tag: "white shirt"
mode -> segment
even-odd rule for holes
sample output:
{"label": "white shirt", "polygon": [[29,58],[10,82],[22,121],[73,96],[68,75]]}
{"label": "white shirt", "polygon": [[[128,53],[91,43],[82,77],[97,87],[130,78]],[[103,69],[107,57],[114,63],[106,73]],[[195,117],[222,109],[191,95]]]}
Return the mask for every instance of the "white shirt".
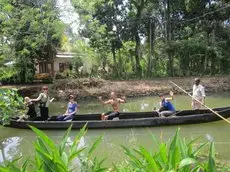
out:
{"label": "white shirt", "polygon": [[196,99],[201,99],[206,96],[205,95],[204,87],[203,86],[199,84],[200,85],[193,85],[193,97]]}
{"label": "white shirt", "polygon": [[42,103],[46,103],[45,106],[46,107],[48,107],[51,102],[50,98],[47,94],[43,93],[40,93],[38,99],[37,97],[38,101],[40,101]]}

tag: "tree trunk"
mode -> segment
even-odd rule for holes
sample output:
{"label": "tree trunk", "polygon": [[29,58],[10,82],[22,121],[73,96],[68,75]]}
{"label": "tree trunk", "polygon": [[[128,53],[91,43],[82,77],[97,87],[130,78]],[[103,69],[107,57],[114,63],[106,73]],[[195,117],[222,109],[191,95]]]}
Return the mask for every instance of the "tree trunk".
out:
{"label": "tree trunk", "polygon": [[153,61],[154,57],[154,45],[155,35],[155,31],[156,27],[155,26],[155,22],[150,19],[149,24],[148,34],[149,50],[148,66],[147,75],[147,77],[151,78],[152,76],[152,75],[154,64],[153,65],[154,59]]}
{"label": "tree trunk", "polygon": [[136,43],[135,50],[135,54],[136,68],[136,73],[138,77],[141,77],[142,75],[142,69],[140,63],[140,49],[141,43],[140,45],[141,41],[140,43],[140,38],[138,34],[138,33],[139,32],[135,33],[135,39]]}
{"label": "tree trunk", "polygon": [[115,71],[114,69],[115,73],[115,77],[118,77],[118,71],[116,57],[116,51],[114,47],[112,47],[112,53],[114,65]]}
{"label": "tree trunk", "polygon": [[139,35],[139,27],[141,20],[141,14],[144,7],[145,1],[143,0],[141,0],[140,5],[138,2],[140,1],[133,1],[133,2],[137,9],[136,19],[137,23],[136,21],[134,26],[135,38],[135,43],[136,41],[135,50],[135,54],[136,68],[136,72],[137,76],[141,78],[142,76],[142,68],[140,64],[141,53],[140,52],[141,43]]}
{"label": "tree trunk", "polygon": [[[170,0],[167,0],[165,5],[165,9],[167,9],[166,12],[166,33],[167,43],[170,47],[170,43],[172,40],[172,34],[171,23],[171,19],[170,15],[171,13],[170,9],[171,7]],[[173,55],[171,51],[168,51],[168,62],[167,67],[168,75],[170,76],[174,76],[173,63]]]}

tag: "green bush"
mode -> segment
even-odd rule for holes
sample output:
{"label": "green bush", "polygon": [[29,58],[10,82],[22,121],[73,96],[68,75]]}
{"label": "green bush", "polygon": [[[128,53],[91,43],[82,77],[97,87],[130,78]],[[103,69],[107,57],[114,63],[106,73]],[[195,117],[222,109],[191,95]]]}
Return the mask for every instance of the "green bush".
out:
{"label": "green bush", "polygon": [[[106,168],[102,168],[102,164],[104,160],[100,161],[92,155],[94,151],[100,141],[102,137],[99,137],[94,143],[90,149],[86,149],[86,147],[80,147],[79,143],[81,138],[85,136],[86,132],[85,125],[80,131],[71,144],[68,144],[68,140],[70,131],[71,129],[71,125],[63,137],[61,141],[57,145],[42,131],[31,126],[31,129],[37,134],[37,138],[34,144],[35,152],[35,157],[34,161],[27,160],[22,164],[18,167],[16,163],[18,159],[12,162],[6,162],[5,165],[0,166],[0,172],[25,172],[29,171],[44,172],[67,172],[76,171],[93,172],[98,171],[102,172],[107,170]],[[73,163],[77,158],[80,163]]]}
{"label": "green bush", "polygon": [[169,146],[169,147],[164,143],[160,143],[153,137],[155,141],[158,146],[157,152],[153,153],[150,152],[143,147],[139,147],[138,149],[129,149],[123,146],[122,146],[125,153],[128,157],[128,160],[123,164],[119,166],[115,166],[114,169],[118,172],[126,172],[130,171],[135,172],[139,171],[148,172],[152,171],[157,172],[159,171],[164,172],[195,172],[202,171],[211,172],[215,172],[216,168],[214,152],[214,146],[213,142],[210,143],[208,159],[207,157],[206,160],[201,160],[198,155],[200,151],[204,149],[209,143],[205,143],[198,146],[196,144],[197,139],[191,141],[187,143],[184,139],[179,138],[179,129],[178,129]]}
{"label": "green bush", "polygon": [[22,97],[18,95],[18,93],[16,89],[0,89],[0,120],[1,120],[3,124],[5,124],[9,121],[10,117],[18,116],[22,114],[25,114],[24,106],[24,102]]}

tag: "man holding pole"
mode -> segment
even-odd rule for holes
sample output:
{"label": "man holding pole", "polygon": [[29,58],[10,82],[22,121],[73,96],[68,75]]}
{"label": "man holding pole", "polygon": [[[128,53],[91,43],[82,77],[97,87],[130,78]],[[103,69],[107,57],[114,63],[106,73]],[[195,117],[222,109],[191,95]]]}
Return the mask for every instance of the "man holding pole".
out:
{"label": "man holding pole", "polygon": [[[203,105],[205,96],[204,92],[204,88],[203,91],[203,96],[204,94],[203,98],[203,102],[201,102],[193,96],[191,95],[182,88],[173,82],[171,80],[170,83],[171,83],[175,86],[181,90],[189,96],[193,98],[193,101],[195,98],[198,103],[198,100],[200,104],[204,106],[204,107],[208,109],[213,113],[222,119],[230,124],[230,121],[219,114],[215,111],[204,104]],[[199,82],[197,80],[197,83],[200,83],[200,81],[198,78]],[[196,85],[195,83],[196,86],[200,84],[198,84]]]}
{"label": "man holding pole", "polygon": [[[193,86],[193,91],[192,98],[193,96],[192,103],[192,108],[193,110],[198,109],[202,108],[201,107],[205,102],[205,93],[204,88],[200,83],[200,78],[195,78],[195,84]],[[198,99],[199,101],[199,102],[197,101]]]}

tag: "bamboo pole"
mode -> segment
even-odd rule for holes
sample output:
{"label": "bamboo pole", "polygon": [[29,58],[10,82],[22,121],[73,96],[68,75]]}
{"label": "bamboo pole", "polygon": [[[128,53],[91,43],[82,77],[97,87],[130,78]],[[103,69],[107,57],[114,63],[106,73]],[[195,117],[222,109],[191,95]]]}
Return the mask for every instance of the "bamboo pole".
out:
{"label": "bamboo pole", "polygon": [[175,86],[179,88],[181,90],[186,94],[198,102],[201,103],[201,105],[208,109],[216,115],[225,121],[230,124],[230,121],[227,119],[223,117],[215,111],[210,108],[204,104],[203,104],[204,103],[200,101],[195,98],[190,94],[187,92],[182,88],[173,82],[171,80],[170,83],[171,83]]}

